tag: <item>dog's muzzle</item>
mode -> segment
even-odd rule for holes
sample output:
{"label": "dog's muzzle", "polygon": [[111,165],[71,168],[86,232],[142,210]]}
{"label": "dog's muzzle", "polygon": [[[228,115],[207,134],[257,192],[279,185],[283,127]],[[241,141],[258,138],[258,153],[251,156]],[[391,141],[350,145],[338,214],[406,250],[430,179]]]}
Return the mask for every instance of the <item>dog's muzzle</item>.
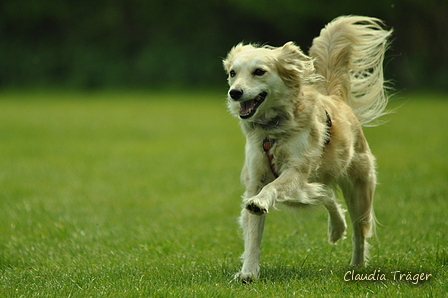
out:
{"label": "dog's muzzle", "polygon": [[247,119],[252,117],[256,112],[258,107],[263,103],[265,99],[268,94],[267,92],[262,92],[255,97],[255,98],[245,101],[241,101],[242,96],[244,92],[240,89],[233,89],[229,91],[229,95],[232,99],[236,101],[240,101],[240,105],[239,116],[242,119]]}

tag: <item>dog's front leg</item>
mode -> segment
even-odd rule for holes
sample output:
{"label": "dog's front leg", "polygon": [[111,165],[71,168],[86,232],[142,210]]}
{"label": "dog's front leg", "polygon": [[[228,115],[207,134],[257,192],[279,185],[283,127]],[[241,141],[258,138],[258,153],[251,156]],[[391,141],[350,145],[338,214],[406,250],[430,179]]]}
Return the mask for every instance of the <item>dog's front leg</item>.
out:
{"label": "dog's front leg", "polygon": [[244,283],[251,282],[258,278],[259,272],[260,252],[260,248],[263,231],[264,228],[265,216],[260,216],[252,214],[246,209],[243,209],[241,213],[240,222],[241,226],[243,230],[244,244],[244,252],[242,256],[243,265],[241,271],[236,274],[235,278],[240,280]]}
{"label": "dog's front leg", "polygon": [[270,208],[275,206],[276,202],[285,203],[302,204],[307,205],[320,203],[319,197],[325,196],[325,192],[322,184],[318,183],[313,183],[307,182],[307,176],[296,170],[290,169],[281,174],[278,178],[268,184],[255,196],[244,199],[243,204],[247,210],[256,215],[262,215],[268,212]]}

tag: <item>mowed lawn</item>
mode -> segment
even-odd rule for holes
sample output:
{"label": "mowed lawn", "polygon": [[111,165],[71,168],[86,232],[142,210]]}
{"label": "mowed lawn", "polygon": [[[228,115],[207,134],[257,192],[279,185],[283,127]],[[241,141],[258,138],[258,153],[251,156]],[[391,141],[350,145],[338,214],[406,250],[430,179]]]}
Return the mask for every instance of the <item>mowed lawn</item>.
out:
{"label": "mowed lawn", "polygon": [[[397,95],[391,105],[397,111],[385,117],[388,122],[376,128],[366,128],[365,132],[378,163],[379,183],[376,194],[377,237],[371,240],[371,261],[367,267],[353,271],[349,266],[351,251],[351,228],[347,239],[334,246],[326,241],[327,215],[322,207],[307,208],[296,212],[272,210],[268,217],[262,247],[261,279],[253,284],[243,285],[233,280],[233,274],[239,270],[243,246],[237,221],[243,189],[238,179],[243,160],[244,139],[238,127],[238,121],[227,114],[224,91],[220,92],[53,92],[0,92],[0,297],[444,297],[448,291],[448,155],[448,95]],[[361,274],[377,280],[357,281]]]}

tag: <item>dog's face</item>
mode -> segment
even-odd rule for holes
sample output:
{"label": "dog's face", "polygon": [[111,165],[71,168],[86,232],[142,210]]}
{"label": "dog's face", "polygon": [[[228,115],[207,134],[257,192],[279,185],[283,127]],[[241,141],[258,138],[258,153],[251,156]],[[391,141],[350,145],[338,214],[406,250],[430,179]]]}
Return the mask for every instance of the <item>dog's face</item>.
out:
{"label": "dog's face", "polygon": [[232,49],[225,60],[223,61],[224,67],[228,74],[228,81],[230,88],[228,94],[228,102],[230,110],[233,115],[238,116],[242,119],[254,119],[262,117],[266,120],[270,118],[268,114],[274,107],[278,107],[282,100],[284,100],[292,90],[298,90],[300,85],[300,78],[303,67],[303,61],[309,58],[304,55],[297,46],[292,43],[287,43],[282,48],[264,47],[255,47],[251,45],[247,45],[239,44]]}

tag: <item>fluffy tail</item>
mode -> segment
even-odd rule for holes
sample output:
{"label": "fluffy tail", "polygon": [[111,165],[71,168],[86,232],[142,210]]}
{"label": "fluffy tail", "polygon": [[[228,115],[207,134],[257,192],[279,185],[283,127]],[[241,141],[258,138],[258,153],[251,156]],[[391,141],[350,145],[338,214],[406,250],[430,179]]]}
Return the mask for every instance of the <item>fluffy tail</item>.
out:
{"label": "fluffy tail", "polygon": [[383,62],[384,56],[392,30],[387,31],[382,28],[383,22],[376,18],[357,16],[343,16],[332,21],[321,31],[320,36],[314,39],[313,44],[310,50],[310,55],[314,60],[316,72],[325,78],[322,91],[329,95],[338,95],[345,99],[354,111],[362,125],[367,126],[374,120],[383,115],[388,99],[385,90],[383,74]]}

